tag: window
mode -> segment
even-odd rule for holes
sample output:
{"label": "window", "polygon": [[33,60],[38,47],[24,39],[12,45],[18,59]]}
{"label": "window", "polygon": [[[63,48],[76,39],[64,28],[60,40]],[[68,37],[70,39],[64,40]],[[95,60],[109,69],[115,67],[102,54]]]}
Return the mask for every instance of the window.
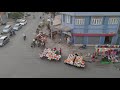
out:
{"label": "window", "polygon": [[70,22],[72,25],[72,16],[70,16]]}
{"label": "window", "polygon": [[92,17],[91,20],[91,25],[101,25],[103,21],[103,17]]}
{"label": "window", "polygon": [[66,23],[70,23],[71,18],[68,14],[66,17]]}
{"label": "window", "polygon": [[63,13],[63,22],[65,22],[65,15]]}
{"label": "window", "polygon": [[76,18],[75,21],[75,25],[84,25],[85,21],[86,20],[82,17],[78,17],[80,18]]}
{"label": "window", "polygon": [[108,21],[108,24],[118,24],[118,19],[120,18],[116,17],[110,17]]}

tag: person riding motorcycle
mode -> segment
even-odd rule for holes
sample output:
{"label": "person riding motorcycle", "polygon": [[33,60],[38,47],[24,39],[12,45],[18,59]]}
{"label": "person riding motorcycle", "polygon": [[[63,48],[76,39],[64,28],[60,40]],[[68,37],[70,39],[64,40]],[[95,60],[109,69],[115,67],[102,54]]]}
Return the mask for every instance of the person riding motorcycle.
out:
{"label": "person riding motorcycle", "polygon": [[12,36],[13,35],[11,31],[9,32],[9,36]]}

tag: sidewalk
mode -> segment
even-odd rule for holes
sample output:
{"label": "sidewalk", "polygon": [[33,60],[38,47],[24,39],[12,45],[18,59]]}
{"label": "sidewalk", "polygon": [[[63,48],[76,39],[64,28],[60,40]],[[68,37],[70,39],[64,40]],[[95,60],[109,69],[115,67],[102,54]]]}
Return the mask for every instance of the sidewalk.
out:
{"label": "sidewalk", "polygon": [[[88,49],[79,49],[79,47],[77,46],[71,46],[69,47],[65,42],[59,43],[59,39],[57,36],[55,40],[51,40],[50,37],[49,37],[46,44],[46,47],[51,48],[55,48],[56,47],[58,49],[62,48],[60,49],[62,49],[62,53],[64,56],[68,56],[69,54],[74,52],[81,53],[84,55],[88,53],[91,53],[91,55],[94,51],[95,50],[94,47],[89,46],[89,47],[86,48]],[[45,26],[42,31],[43,31],[43,33],[49,34],[49,32],[46,28]]]}
{"label": "sidewalk", "polygon": [[[67,56],[71,53],[75,52],[78,53],[82,53],[82,55],[84,55],[88,53],[93,54],[93,53],[95,49],[93,46],[87,46],[87,49],[80,49],[79,46],[71,46],[69,47],[65,41],[63,41],[60,43],[59,44],[60,37],[58,36],[56,36],[54,40],[51,40],[51,38],[49,36],[46,44],[46,47],[50,48],[54,48],[57,47],[55,48],[60,49],[61,47],[62,51],[62,55],[65,56]],[[45,32],[48,36],[49,33],[49,30],[47,30],[47,27],[44,27],[42,30],[44,34]],[[46,18],[47,18],[47,17],[46,16]]]}

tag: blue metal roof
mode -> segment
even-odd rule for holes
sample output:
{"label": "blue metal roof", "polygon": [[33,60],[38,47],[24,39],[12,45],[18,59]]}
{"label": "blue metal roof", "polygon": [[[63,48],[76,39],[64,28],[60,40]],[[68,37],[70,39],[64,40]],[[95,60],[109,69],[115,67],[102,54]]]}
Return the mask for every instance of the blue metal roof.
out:
{"label": "blue metal roof", "polygon": [[75,16],[120,16],[120,12],[62,12],[60,13],[65,14]]}

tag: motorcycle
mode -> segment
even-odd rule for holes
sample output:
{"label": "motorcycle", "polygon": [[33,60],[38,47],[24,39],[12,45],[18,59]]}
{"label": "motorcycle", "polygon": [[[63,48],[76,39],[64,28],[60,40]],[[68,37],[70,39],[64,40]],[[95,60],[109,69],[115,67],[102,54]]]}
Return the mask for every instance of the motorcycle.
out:
{"label": "motorcycle", "polygon": [[82,49],[80,48],[85,49],[86,49],[87,46],[85,45],[83,45],[78,48]]}

